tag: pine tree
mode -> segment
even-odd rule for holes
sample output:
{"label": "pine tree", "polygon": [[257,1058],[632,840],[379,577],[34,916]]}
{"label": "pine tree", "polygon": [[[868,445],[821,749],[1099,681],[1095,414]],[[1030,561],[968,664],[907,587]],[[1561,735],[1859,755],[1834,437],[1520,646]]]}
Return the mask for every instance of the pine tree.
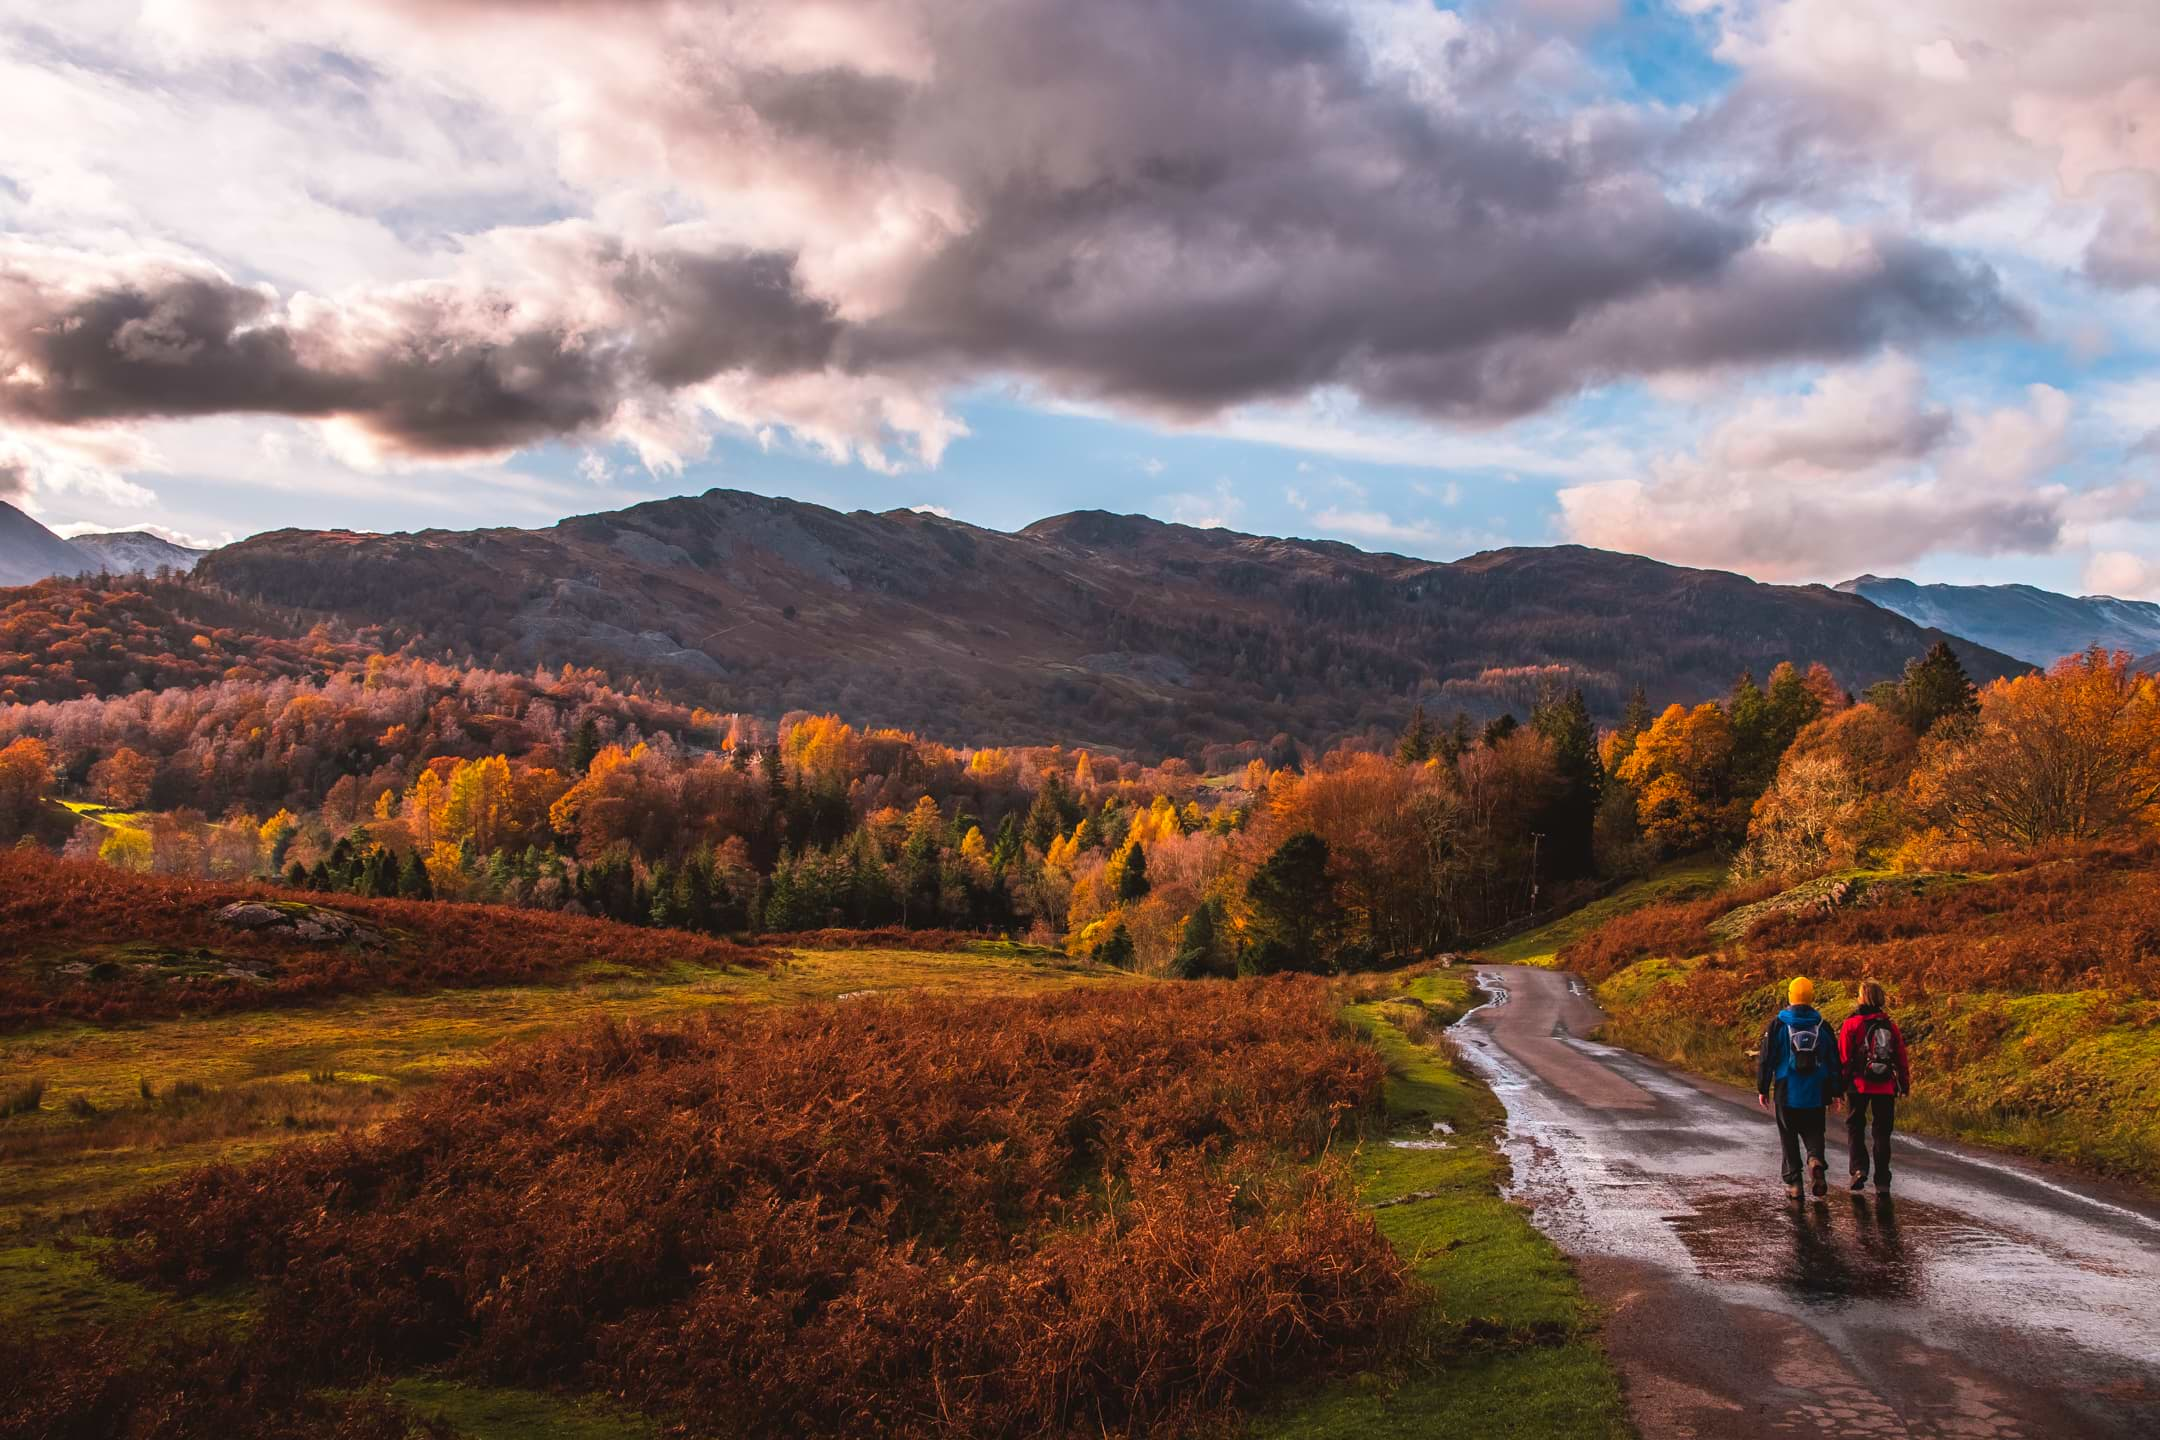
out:
{"label": "pine tree", "polygon": [[1411,720],[1402,733],[1397,748],[1398,761],[1407,766],[1421,765],[1432,758],[1436,751],[1436,736],[1427,718],[1424,706],[1420,703],[1414,707]]}
{"label": "pine tree", "polygon": [[1946,641],[1938,640],[1925,655],[1908,663],[1898,693],[1897,709],[1916,733],[1924,735],[1945,718],[1975,715],[1979,709],[1977,691],[1961,662]]}
{"label": "pine tree", "polygon": [[569,772],[573,777],[584,775],[602,747],[599,729],[596,718],[589,716],[576,728],[567,757]]}
{"label": "pine tree", "polygon": [[1562,699],[1543,702],[1533,712],[1531,726],[1551,744],[1562,787],[1540,817],[1537,826],[1547,838],[1551,874],[1562,879],[1588,874],[1593,868],[1593,845],[1597,815],[1603,798],[1605,775],[1598,753],[1596,728],[1579,687]]}
{"label": "pine tree", "polygon": [[1120,853],[1120,858],[1114,863],[1116,872],[1113,878],[1116,895],[1120,902],[1132,902],[1145,898],[1151,887],[1147,872],[1145,849],[1137,842],[1126,846]]}
{"label": "pine tree", "polygon": [[1449,729],[1437,743],[1437,755],[1451,766],[1471,749],[1473,741],[1473,727],[1471,719],[1467,712],[1459,709],[1454,716]]}
{"label": "pine tree", "polygon": [[1246,896],[1255,943],[1252,952],[1253,967],[1259,974],[1286,970],[1316,972],[1327,970],[1341,914],[1327,871],[1330,850],[1324,840],[1312,831],[1300,831],[1287,838],[1258,868],[1247,882]]}
{"label": "pine tree", "polygon": [[1485,725],[1481,737],[1482,743],[1489,748],[1497,747],[1511,737],[1520,727],[1518,720],[1512,713],[1504,713]]}
{"label": "pine tree", "polygon": [[1121,920],[1109,936],[1094,948],[1093,958],[1102,963],[1122,969],[1130,969],[1134,962],[1135,948],[1127,927]]}
{"label": "pine tree", "polygon": [[419,853],[415,850],[407,854],[398,874],[397,892],[402,898],[429,900],[434,898],[432,881]]}
{"label": "pine tree", "polygon": [[1184,922],[1172,963],[1172,975],[1181,978],[1202,978],[1235,974],[1235,966],[1230,962],[1221,938],[1221,901],[1209,900],[1197,906]]}

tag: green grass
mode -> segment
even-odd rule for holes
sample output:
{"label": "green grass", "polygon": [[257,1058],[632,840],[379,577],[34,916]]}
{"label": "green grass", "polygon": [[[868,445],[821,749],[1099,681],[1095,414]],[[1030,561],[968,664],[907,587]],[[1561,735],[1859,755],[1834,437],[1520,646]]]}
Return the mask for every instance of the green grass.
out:
{"label": "green grass", "polygon": [[1406,1258],[1429,1295],[1408,1362],[1388,1370],[1363,1372],[1298,1395],[1256,1417],[1248,1432],[1261,1440],[1348,1440],[1352,1437],[1621,1437],[1630,1434],[1617,1377],[1596,1341],[1595,1318],[1564,1258],[1499,1191],[1507,1166],[1494,1141],[1505,1115],[1491,1092],[1452,1063],[1433,1037],[1468,1006],[1468,976],[1435,971],[1410,985],[1408,994],[1424,1006],[1385,1002],[1354,1006],[1351,1013],[1389,1060],[1386,1104],[1398,1138],[1447,1141],[1447,1148],[1406,1148],[1381,1140],[1362,1146],[1353,1163],[1362,1195],[1375,1209],[1376,1224]]}
{"label": "green grass", "polygon": [[408,1377],[390,1383],[387,1394],[417,1415],[447,1425],[468,1440],[583,1440],[654,1440],[660,1429],[642,1416],[617,1411],[588,1400],[573,1401],[527,1390],[480,1386],[440,1378]]}
{"label": "green grass", "polygon": [[1653,903],[1702,898],[1726,879],[1723,864],[1696,856],[1669,862],[1645,878],[1537,928],[1479,950],[1475,958],[1488,963],[1553,966],[1558,951],[1614,917]]}
{"label": "green grass", "polygon": [[0,1328],[33,1332],[59,1332],[91,1325],[125,1325],[156,1318],[162,1323],[236,1328],[248,1323],[251,1312],[244,1296],[232,1295],[178,1300],[110,1276],[98,1262],[98,1253],[113,1243],[100,1238],[83,1237],[66,1241],[46,1241],[0,1246]]}
{"label": "green grass", "polygon": [[[1918,1049],[1915,1094],[1899,1104],[1899,1128],[1969,1142],[2151,1183],[2160,1183],[2160,1067],[2160,1003],[2085,990],[2026,996],[1974,991],[1904,1003],[1893,1012]],[[1608,1017],[1599,1037],[1705,1076],[1752,1088],[1757,1023],[1719,1024],[1705,1018],[1672,988],[1706,962],[1648,959],[1620,971],[1596,987],[1596,999]],[[1836,1023],[1858,1003],[1849,983],[1820,981],[1817,1005]],[[1749,1013],[1770,1014],[1780,1001],[1779,986],[1771,982],[1751,995]]]}

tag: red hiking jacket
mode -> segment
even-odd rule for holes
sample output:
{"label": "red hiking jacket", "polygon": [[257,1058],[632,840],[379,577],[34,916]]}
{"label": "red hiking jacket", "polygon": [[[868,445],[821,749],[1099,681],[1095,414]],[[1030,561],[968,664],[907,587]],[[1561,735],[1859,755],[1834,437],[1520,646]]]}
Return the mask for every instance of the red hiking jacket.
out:
{"label": "red hiking jacket", "polygon": [[[1909,1093],[1911,1083],[1907,1047],[1901,1030],[1879,1007],[1863,1004],[1844,1022],[1839,1035],[1839,1044],[1844,1073],[1854,1091],[1862,1094],[1885,1095]],[[1895,1041],[1896,1067],[1896,1080],[1873,1080],[1866,1074],[1865,1033],[1869,1021],[1878,1017],[1888,1023]]]}

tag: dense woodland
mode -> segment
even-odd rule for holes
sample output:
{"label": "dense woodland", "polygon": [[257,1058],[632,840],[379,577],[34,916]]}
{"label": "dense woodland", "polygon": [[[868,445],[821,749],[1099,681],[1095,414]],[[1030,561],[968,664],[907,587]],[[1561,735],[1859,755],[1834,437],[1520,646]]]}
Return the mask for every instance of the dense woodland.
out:
{"label": "dense woodland", "polygon": [[57,579],[0,593],[0,705],[196,686],[224,679],[258,679],[324,674],[359,665],[383,646],[383,631],[356,632],[238,601],[183,576]]}
{"label": "dense woodland", "polygon": [[1799,874],[1832,865],[1926,863],[1970,846],[2101,838],[2147,814],[2160,796],[2154,682],[2100,651],[1978,691],[1945,645],[1855,701],[1824,666],[1779,665],[1763,685],[1745,674],[1725,697],[1653,714],[1638,694],[1617,726],[1597,727],[1581,692],[1548,687],[1524,719],[1436,722],[1415,707],[1390,750],[1248,745],[1234,769],[1203,776],[1181,757],[1150,764],[1060,747],[964,749],[827,715],[720,715],[584,669],[511,673],[375,653],[354,659],[320,634],[312,642],[331,673],[275,674],[276,653],[205,683],[0,707],[0,841],[29,840],[133,870],[227,879],[273,875],[297,890],[514,905],[713,933],[897,926],[1012,934],[1157,973],[1326,970],[1437,952],[1673,855],[1722,849],[1743,873]]}

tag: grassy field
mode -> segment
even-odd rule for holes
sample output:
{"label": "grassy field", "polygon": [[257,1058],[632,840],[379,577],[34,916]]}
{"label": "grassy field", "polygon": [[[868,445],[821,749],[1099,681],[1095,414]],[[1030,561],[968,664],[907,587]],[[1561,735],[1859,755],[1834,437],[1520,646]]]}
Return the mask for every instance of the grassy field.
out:
{"label": "grassy field", "polygon": [[373,994],[281,1010],[241,1011],[110,1026],[69,1023],[0,1037],[0,1095],[43,1083],[40,1108],[0,1119],[0,1239],[41,1230],[203,1164],[250,1158],[292,1138],[369,1124],[450,1068],[475,1063],[495,1048],[604,1019],[671,1020],[717,1003],[771,1004],[898,991],[933,994],[1026,994],[1083,984],[1135,983],[1126,973],[1027,947],[988,945],[957,954],[903,950],[782,951],[771,971],[687,968],[655,973],[594,963],[564,983],[408,994]]}
{"label": "grassy field", "polygon": [[[0,1037],[0,1097],[43,1083],[37,1109],[0,1116],[0,1331],[49,1332],[149,1320],[170,1327],[245,1325],[250,1309],[245,1296],[182,1300],[113,1278],[97,1261],[106,1243],[80,1233],[84,1216],[113,1202],[210,1164],[246,1162],[293,1141],[371,1126],[438,1079],[510,1046],[604,1020],[675,1020],[716,1004],[771,1005],[899,992],[959,996],[1040,994],[1080,986],[1134,984],[1133,976],[1046,950],[988,942],[956,953],[890,949],[799,949],[780,952],[769,970],[683,967],[659,973],[597,963],[558,983],[350,997],[308,1006],[100,1026],[72,1022]],[[648,1421],[591,1403],[438,1377],[407,1377],[388,1387],[399,1404],[472,1440],[513,1440],[542,1435],[581,1440],[646,1440],[658,1432]]]}
{"label": "grassy field", "polygon": [[1321,1387],[1257,1418],[1250,1431],[1257,1440],[1361,1440],[1365,1437],[1504,1437],[1603,1440],[1631,1435],[1618,1382],[1596,1339],[1596,1321],[1562,1255],[1499,1190],[1508,1165],[1494,1143],[1505,1116],[1497,1098],[1453,1063],[1440,1032],[1467,1008],[1473,996],[1466,971],[1434,971],[1407,985],[1410,1004],[1391,996],[1356,1005],[1352,1012],[1388,1059],[1386,1105],[1397,1132],[1391,1140],[1363,1145],[1353,1162],[1363,1195],[1387,1235],[1429,1291],[1408,1361]]}
{"label": "grassy field", "polygon": [[[985,997],[1152,983],[1047,951],[988,943],[952,953],[891,949],[805,949],[783,952],[769,970],[682,966],[657,971],[594,963],[549,983],[330,998],[313,1004],[103,1025],[67,1022],[0,1037],[0,1097],[42,1086],[36,1108],[0,1116],[0,1329],[34,1334],[149,1321],[165,1330],[244,1335],[255,1314],[247,1292],[179,1298],[113,1278],[82,1223],[91,1212],[212,1163],[253,1160],[295,1140],[371,1129],[449,1074],[512,1046],[604,1020],[676,1020],[715,1005],[778,1005],[897,992]],[[1467,974],[1437,970],[1409,980],[1368,978],[1351,1013],[1385,1055],[1391,1140],[1364,1143],[1351,1159],[1360,1194],[1426,1290],[1412,1345],[1383,1368],[1287,1396],[1251,1422],[1255,1437],[1440,1436],[1618,1436],[1627,1433],[1617,1381],[1597,1346],[1594,1321],[1561,1257],[1498,1192],[1506,1164],[1490,1141],[1503,1116],[1491,1094],[1451,1066],[1437,1032],[1469,1003]],[[471,1440],[562,1434],[576,1440],[651,1440],[654,1423],[595,1401],[430,1375],[407,1375],[382,1387],[398,1405]]]}
{"label": "grassy field", "polygon": [[1701,897],[1710,893],[1724,880],[1724,867],[1716,862],[1693,857],[1668,863],[1648,877],[1544,925],[1481,950],[1476,958],[1495,963],[1551,967],[1559,950],[1613,918],[1653,903]]}

